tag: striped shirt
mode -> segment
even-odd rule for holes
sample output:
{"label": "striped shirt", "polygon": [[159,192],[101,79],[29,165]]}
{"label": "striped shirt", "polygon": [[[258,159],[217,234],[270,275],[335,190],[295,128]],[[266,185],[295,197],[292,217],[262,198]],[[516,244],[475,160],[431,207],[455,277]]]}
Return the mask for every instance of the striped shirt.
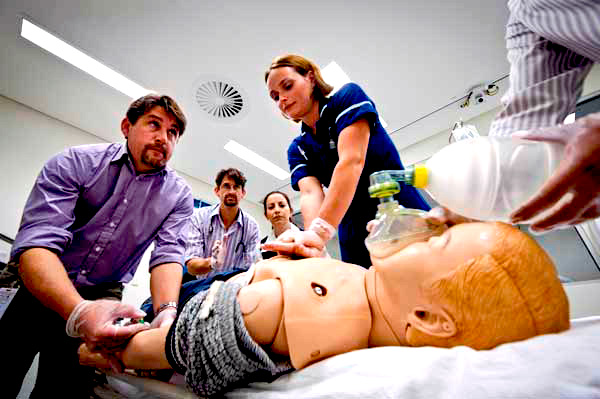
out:
{"label": "striped shirt", "polygon": [[208,278],[225,271],[240,269],[247,270],[256,260],[262,258],[258,249],[259,237],[259,229],[256,220],[250,215],[240,209],[234,223],[226,230],[219,211],[220,204],[208,207],[204,207],[196,210],[190,220],[188,238],[186,245],[185,258],[186,262],[193,257],[204,258],[210,258],[213,245],[217,239],[224,242],[225,255],[223,263],[220,267],[198,277],[202,279]]}
{"label": "striped shirt", "polygon": [[509,135],[515,131],[546,127],[561,124],[567,115],[574,112],[577,100],[582,92],[583,82],[595,62],[600,62],[600,0],[509,0],[508,5],[510,12],[506,33],[507,56],[511,66],[509,90],[502,99],[503,108],[491,125],[489,134],[499,136]]}

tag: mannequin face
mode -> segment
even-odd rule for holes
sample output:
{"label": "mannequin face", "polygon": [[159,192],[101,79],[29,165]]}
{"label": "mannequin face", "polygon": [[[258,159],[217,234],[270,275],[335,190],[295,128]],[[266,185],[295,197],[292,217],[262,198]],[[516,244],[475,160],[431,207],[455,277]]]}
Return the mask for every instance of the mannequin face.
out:
{"label": "mannequin face", "polygon": [[422,323],[431,323],[436,331],[430,332],[450,336],[455,330],[452,320],[444,320],[445,313],[441,304],[433,303],[421,287],[448,274],[471,259],[490,252],[493,246],[496,235],[494,225],[483,223],[470,223],[454,226],[440,236],[431,237],[428,241],[415,243],[386,258],[373,258],[373,268],[369,271],[375,274],[375,296],[382,305],[389,320],[393,320],[393,330],[400,344],[406,346],[406,330]]}
{"label": "mannequin face", "polygon": [[265,216],[271,223],[274,226],[278,224],[287,224],[290,218],[291,210],[287,202],[286,198],[282,195],[278,193],[274,193],[269,196],[266,201],[266,209]]}

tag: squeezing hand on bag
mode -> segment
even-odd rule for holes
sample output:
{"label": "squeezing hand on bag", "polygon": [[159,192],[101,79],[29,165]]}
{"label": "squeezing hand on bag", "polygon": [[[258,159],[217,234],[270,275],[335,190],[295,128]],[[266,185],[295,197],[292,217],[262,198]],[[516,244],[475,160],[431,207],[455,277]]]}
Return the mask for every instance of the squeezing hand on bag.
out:
{"label": "squeezing hand on bag", "polygon": [[519,138],[538,141],[557,142],[565,145],[564,157],[555,172],[540,189],[537,194],[513,213],[512,218],[513,223],[535,218],[545,210],[551,208],[551,212],[531,225],[532,230],[537,231],[549,230],[561,225],[574,225],[582,222],[600,217],[600,112],[582,118],[571,124],[547,128],[524,134],[519,133]]}

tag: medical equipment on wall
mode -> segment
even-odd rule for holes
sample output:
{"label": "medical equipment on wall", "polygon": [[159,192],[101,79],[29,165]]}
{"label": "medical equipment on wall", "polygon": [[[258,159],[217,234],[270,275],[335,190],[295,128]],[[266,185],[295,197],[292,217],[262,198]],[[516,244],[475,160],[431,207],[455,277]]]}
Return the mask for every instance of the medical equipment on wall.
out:
{"label": "medical equipment on wall", "polygon": [[512,211],[532,197],[557,167],[563,155],[564,149],[563,144],[531,141],[506,137],[480,137],[455,142],[441,149],[423,164],[418,164],[408,167],[404,170],[385,170],[371,174],[369,192],[372,197],[384,198],[393,195],[391,188],[400,181],[424,189],[440,204],[461,215],[480,220],[491,220],[508,221]]}
{"label": "medical equipment on wall", "polygon": [[[390,197],[382,197],[382,202],[378,205],[378,209],[374,223],[369,234],[365,240],[366,246],[371,256],[378,257],[386,257],[402,249],[412,243],[419,241],[426,241],[429,237],[442,234],[448,228],[444,225],[436,225],[429,222],[426,218],[427,212],[421,210],[405,208],[401,206]],[[397,186],[391,190],[399,193],[399,183],[393,182]]]}
{"label": "medical equipment on wall", "polygon": [[471,138],[480,137],[480,135],[477,130],[475,126],[470,124],[464,124],[462,119],[454,123],[449,139],[449,143],[453,142]]}

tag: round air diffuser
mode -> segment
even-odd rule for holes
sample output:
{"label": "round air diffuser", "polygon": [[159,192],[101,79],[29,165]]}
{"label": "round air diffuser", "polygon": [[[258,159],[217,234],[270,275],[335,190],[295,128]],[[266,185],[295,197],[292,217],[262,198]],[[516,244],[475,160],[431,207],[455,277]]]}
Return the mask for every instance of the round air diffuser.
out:
{"label": "round air diffuser", "polygon": [[194,87],[194,98],[199,107],[204,115],[216,121],[233,121],[239,119],[245,115],[248,106],[247,101],[247,97],[237,85],[229,81],[213,78],[198,79]]}

